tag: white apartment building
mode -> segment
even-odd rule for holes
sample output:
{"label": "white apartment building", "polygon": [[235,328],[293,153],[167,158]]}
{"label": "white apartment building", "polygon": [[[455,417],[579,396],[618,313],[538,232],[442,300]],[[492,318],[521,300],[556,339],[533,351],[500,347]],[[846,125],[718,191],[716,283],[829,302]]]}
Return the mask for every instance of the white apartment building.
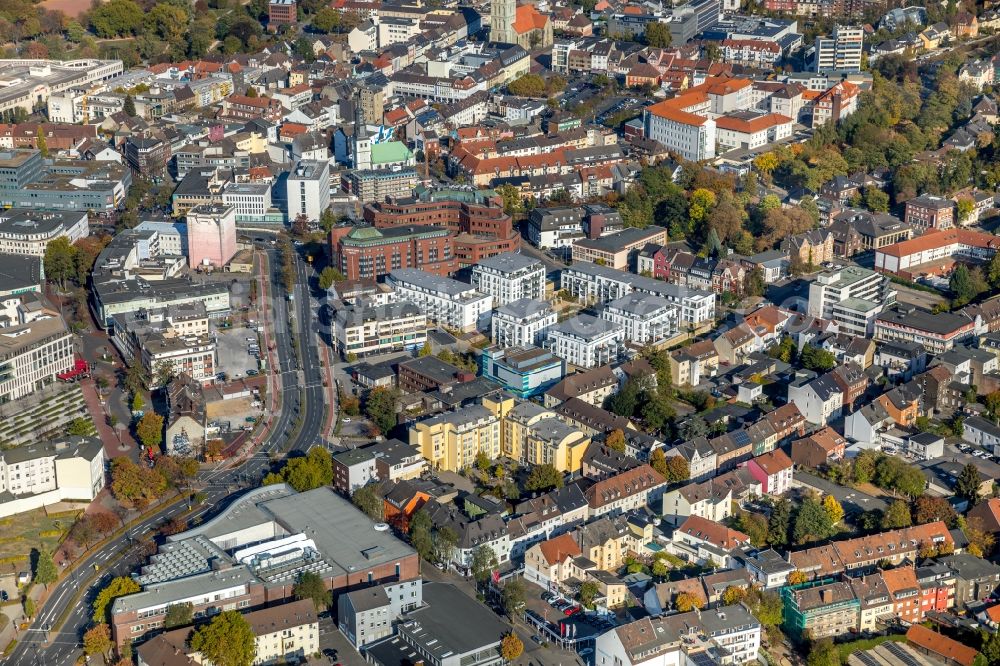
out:
{"label": "white apartment building", "polygon": [[870,337],[874,331],[874,323],[877,316],[886,307],[895,303],[895,292],[890,289],[890,283],[887,277],[874,271],[856,266],[846,266],[823,272],[810,284],[807,311],[809,315],[835,321],[842,332],[861,337]]}
{"label": "white apartment building", "polygon": [[105,455],[102,442],[97,438],[68,437],[54,442],[36,443],[0,451],[0,496],[12,497],[0,502],[0,518],[67,500],[92,501],[105,485]]}
{"label": "white apartment building", "polygon": [[541,261],[519,253],[509,252],[481,260],[472,268],[471,283],[479,292],[493,296],[495,306],[499,307],[523,299],[543,300],[545,296],[545,268]]}
{"label": "white apartment building", "polygon": [[776,113],[768,113],[764,114],[744,111],[716,119],[716,136],[719,146],[726,150],[741,149],[754,149],[759,148],[791,136],[792,132],[793,119]]}
{"label": "white apartment building", "polygon": [[526,231],[529,241],[538,248],[551,249],[567,255],[571,252],[573,242],[584,237],[582,227],[583,209],[579,207],[550,207],[534,209],[529,215]]}
{"label": "white apartment building", "polygon": [[288,220],[293,221],[300,215],[304,215],[311,221],[317,221],[330,204],[330,168],[328,162],[309,160],[300,160],[289,174],[287,181],[287,194]]}
{"label": "white apartment building", "polygon": [[679,309],[678,323],[682,330],[713,322],[715,314],[715,294],[710,291],[693,289],[637,275],[594,263],[582,262],[563,269],[560,274],[560,288],[586,303],[604,303],[636,292],[650,294],[662,297]]}
{"label": "white apartment building", "polygon": [[151,380],[151,388],[162,385],[161,368],[169,368],[173,377],[185,372],[198,382],[207,382],[213,380],[217,371],[216,344],[209,335],[209,319],[204,303],[196,302],[115,315],[112,340],[127,363],[141,363]]}
{"label": "white apartment building", "polygon": [[678,109],[660,108],[655,105],[644,110],[644,132],[646,137],[659,142],[669,149],[678,153],[692,162],[715,158],[716,133],[716,124],[714,119]]}
{"label": "white apartment building", "polygon": [[377,26],[378,32],[378,43],[379,47],[384,48],[399,43],[405,43],[412,37],[420,33],[419,21],[412,19],[393,17],[380,19]]}
{"label": "white apartment building", "polygon": [[262,220],[266,212],[272,207],[271,184],[266,182],[258,183],[232,183],[226,187],[222,197],[224,205],[235,207],[236,222],[249,222]]}
{"label": "white apartment building", "polygon": [[423,604],[422,579],[418,578],[345,592],[338,596],[338,623],[340,630],[351,643],[358,648],[393,635],[395,624],[402,614],[418,608]]}
{"label": "white apartment building", "polygon": [[502,306],[494,312],[491,323],[493,343],[505,347],[541,346],[549,329],[557,323],[557,316],[551,305],[546,301],[527,299],[521,299]]}
{"label": "white apartment building", "polygon": [[831,37],[817,37],[815,44],[815,72],[820,73],[843,73],[860,72],[861,68],[863,48],[863,28],[855,27],[837,26]]}
{"label": "white apartment building", "polygon": [[589,315],[582,314],[557,324],[548,330],[546,345],[552,353],[561,358],[569,364],[585,368],[591,368],[607,364],[617,360],[625,337],[625,330],[623,326]]}
{"label": "white apartment building", "polygon": [[33,293],[25,293],[4,299],[0,313],[0,403],[18,399],[30,394],[55,380],[56,375],[73,367],[75,361],[72,336],[59,313]]}
{"label": "white apartment building", "polygon": [[153,256],[172,256],[176,257],[187,256],[187,227],[185,223],[172,221],[168,222],[162,221],[143,221],[133,229],[138,234],[150,234],[148,239],[137,237],[137,242],[146,246],[139,252],[146,257]]}
{"label": "white apartment building", "polygon": [[678,333],[678,308],[659,296],[634,292],[633,293],[609,302],[601,313],[603,319],[623,328],[625,341],[640,345],[658,342],[671,338]]}
{"label": "white apartment building", "polygon": [[493,296],[481,293],[469,284],[416,269],[405,268],[392,271],[386,278],[386,284],[392,288],[400,300],[411,302],[424,312],[428,320],[464,332],[476,330],[484,330],[488,327],[493,306]]}
{"label": "white apartment building", "polygon": [[292,663],[296,660],[310,657],[320,651],[319,641],[320,637],[318,619],[314,603],[311,599],[304,599],[251,612],[244,615],[255,635],[256,653],[253,666],[269,666],[273,664]]}
{"label": "white apartment building", "polygon": [[427,341],[427,317],[421,309],[407,300],[374,307],[364,304],[342,308],[336,312],[333,335],[337,352],[344,356],[352,354],[358,357],[404,350],[420,349]]}
{"label": "white apartment building", "polygon": [[16,209],[11,209],[0,213],[0,254],[13,254],[43,257],[48,243],[60,237],[65,237],[71,244],[89,235],[89,224],[87,212],[55,211],[43,211]]}

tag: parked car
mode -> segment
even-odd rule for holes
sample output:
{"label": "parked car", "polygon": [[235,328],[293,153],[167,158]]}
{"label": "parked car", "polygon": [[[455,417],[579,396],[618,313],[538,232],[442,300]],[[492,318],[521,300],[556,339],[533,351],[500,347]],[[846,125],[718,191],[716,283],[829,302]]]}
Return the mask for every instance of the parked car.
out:
{"label": "parked car", "polygon": [[581,606],[571,604],[563,610],[564,615],[571,616],[581,611]]}

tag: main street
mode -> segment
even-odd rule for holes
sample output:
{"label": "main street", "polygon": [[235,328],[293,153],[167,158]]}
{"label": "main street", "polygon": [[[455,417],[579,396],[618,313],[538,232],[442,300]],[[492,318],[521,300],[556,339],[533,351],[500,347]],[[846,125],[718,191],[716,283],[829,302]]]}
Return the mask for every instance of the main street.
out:
{"label": "main street", "polygon": [[[316,319],[310,308],[308,280],[309,270],[301,259],[297,258],[297,279],[291,302],[286,299],[281,273],[280,257],[275,250],[268,250],[270,268],[270,316],[278,364],[273,370],[280,374],[282,393],[281,406],[261,447],[238,466],[207,471],[199,475],[205,500],[191,517],[205,516],[226,505],[241,493],[244,486],[255,487],[270,465],[271,455],[307,451],[320,435],[324,416],[322,376],[315,333]],[[82,636],[90,622],[90,602],[98,590],[117,575],[127,575],[141,558],[135,543],[173,517],[187,510],[187,502],[179,502],[147,517],[124,534],[86,555],[73,572],[55,585],[30,628],[20,633],[17,646],[3,663],[13,666],[70,666],[81,652]],[[302,353],[302,368],[297,358],[287,323],[290,315],[294,318],[295,335]],[[68,604],[72,605],[59,631],[45,631],[56,623]],[[86,585],[86,590],[78,601],[73,598]],[[88,579],[95,574],[99,577],[88,585]]]}

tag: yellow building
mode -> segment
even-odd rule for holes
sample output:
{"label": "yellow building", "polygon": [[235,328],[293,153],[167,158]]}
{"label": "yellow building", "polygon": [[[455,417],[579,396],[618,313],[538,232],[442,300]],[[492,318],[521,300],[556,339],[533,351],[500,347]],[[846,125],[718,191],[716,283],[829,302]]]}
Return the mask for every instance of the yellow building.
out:
{"label": "yellow building", "polygon": [[559,471],[573,473],[580,471],[583,456],[592,438],[580,430],[564,423],[555,413],[532,402],[516,402],[512,397],[497,400],[485,399],[483,405],[501,420],[501,450],[503,455],[524,464],[536,465],[551,464]]}
{"label": "yellow building", "polygon": [[477,455],[482,452],[493,461],[501,456],[500,419],[494,412],[479,405],[470,405],[414,424],[409,431],[409,441],[436,470],[458,471],[474,465]]}

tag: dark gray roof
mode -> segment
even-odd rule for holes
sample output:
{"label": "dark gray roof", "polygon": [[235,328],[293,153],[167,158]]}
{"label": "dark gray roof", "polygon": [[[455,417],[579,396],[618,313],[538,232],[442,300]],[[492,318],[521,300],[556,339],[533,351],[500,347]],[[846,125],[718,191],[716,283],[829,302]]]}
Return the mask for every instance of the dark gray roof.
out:
{"label": "dark gray roof", "polygon": [[897,307],[885,310],[877,316],[877,321],[914,328],[936,334],[948,334],[963,326],[969,324],[971,320],[965,315],[943,312],[934,314],[928,311],[912,307]]}
{"label": "dark gray roof", "polygon": [[630,245],[653,237],[666,231],[663,227],[651,226],[643,229],[632,227],[627,228],[619,232],[595,239],[581,239],[575,243],[582,247],[612,252],[618,251],[625,245]]}
{"label": "dark gray roof", "polygon": [[448,653],[463,655],[499,645],[502,636],[510,630],[509,626],[498,619],[496,615],[485,606],[449,584],[432,582],[423,585],[423,599],[426,606],[411,612],[406,618],[406,633],[429,653],[435,655],[444,655]]}

